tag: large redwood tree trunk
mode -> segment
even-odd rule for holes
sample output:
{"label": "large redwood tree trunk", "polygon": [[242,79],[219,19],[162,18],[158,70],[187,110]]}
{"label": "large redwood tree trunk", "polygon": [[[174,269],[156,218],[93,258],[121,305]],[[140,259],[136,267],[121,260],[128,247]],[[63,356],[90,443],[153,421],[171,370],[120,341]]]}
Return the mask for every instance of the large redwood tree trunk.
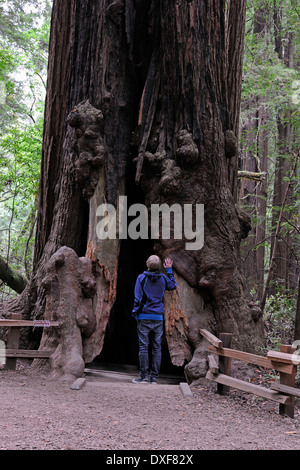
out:
{"label": "large redwood tree trunk", "polygon": [[240,241],[249,231],[249,221],[236,206],[237,144],[245,6],[245,0],[140,1],[136,0],[72,0],[65,2],[54,0],[50,44],[49,69],[34,274],[23,295],[15,302],[5,307],[4,314],[22,310],[25,316],[61,319],[62,326],[57,330],[45,330],[40,347],[52,347],[55,351],[49,363],[56,374],[80,376],[85,365],[102,351],[106,327],[118,295],[118,285],[124,286],[124,279],[132,276],[131,285],[135,282],[134,255],[146,259],[150,245],[131,244],[131,258],[126,252],[130,245],[118,240],[100,240],[96,233],[98,206],[104,202],[117,206],[119,195],[128,195],[131,203],[143,201],[149,208],[154,203],[205,204],[205,245],[200,251],[186,251],[185,240],[156,240],[152,247],[161,257],[172,256],[178,284],[177,291],[166,296],[165,326],[169,352],[173,364],[185,367],[187,378],[192,380],[204,374],[206,369],[205,342],[199,334],[199,328],[207,328],[214,333],[233,332],[236,343],[243,349],[253,350],[263,344],[260,312],[249,303],[240,271]]}

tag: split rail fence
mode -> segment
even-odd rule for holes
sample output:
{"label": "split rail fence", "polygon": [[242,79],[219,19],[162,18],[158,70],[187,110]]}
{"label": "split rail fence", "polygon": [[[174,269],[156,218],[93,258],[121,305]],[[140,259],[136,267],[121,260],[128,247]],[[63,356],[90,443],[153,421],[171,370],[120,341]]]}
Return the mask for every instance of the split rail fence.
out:
{"label": "split rail fence", "polygon": [[[300,363],[300,356],[295,353],[295,348],[289,345],[281,345],[280,352],[271,350],[267,354],[267,356],[262,356],[234,349],[231,348],[233,335],[229,333],[221,333],[219,338],[215,336],[205,329],[201,329],[200,332],[205,339],[211,344],[208,347],[208,361],[209,369],[207,373],[206,378],[217,383],[217,391],[220,395],[228,393],[230,387],[254,394],[279,403],[279,414],[288,416],[294,419],[294,409],[295,397],[300,397],[300,390],[295,387],[295,378],[297,371],[297,367]],[[273,383],[269,388],[244,381],[230,376],[232,359],[243,361],[247,363],[274,370],[279,372],[279,381]],[[220,361],[215,360],[217,355]]]}
{"label": "split rail fence", "polygon": [[0,327],[8,327],[6,347],[4,351],[5,359],[5,368],[9,370],[15,370],[17,358],[49,358],[53,351],[45,350],[37,350],[19,349],[19,341],[21,328],[28,327],[55,327],[59,326],[59,322],[55,321],[41,320],[23,320],[21,314],[12,314],[11,319],[0,319]]}

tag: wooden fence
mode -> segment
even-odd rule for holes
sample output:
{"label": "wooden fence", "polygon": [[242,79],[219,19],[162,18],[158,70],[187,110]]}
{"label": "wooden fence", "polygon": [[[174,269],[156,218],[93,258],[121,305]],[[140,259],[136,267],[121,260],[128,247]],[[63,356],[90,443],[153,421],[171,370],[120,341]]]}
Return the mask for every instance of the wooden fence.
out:
{"label": "wooden fence", "polygon": [[[200,332],[209,342],[208,350],[209,352],[208,359],[209,369],[207,373],[206,378],[217,383],[217,391],[221,394],[227,394],[230,386],[231,387],[269,399],[279,403],[279,413],[294,418],[294,405],[295,397],[300,397],[300,390],[295,387],[295,376],[297,371],[297,367],[300,363],[300,356],[293,354],[296,349],[289,345],[281,345],[280,352],[276,351],[269,351],[266,356],[262,356],[237,350],[231,348],[233,335],[228,333],[221,333],[218,338],[205,329],[201,329]],[[273,384],[268,388],[241,380],[230,376],[232,359],[240,360],[248,363],[257,365],[265,368],[274,370],[279,372],[279,382]],[[219,361],[216,360],[216,356],[219,356]]]}
{"label": "wooden fence", "polygon": [[5,351],[5,356],[6,360],[5,364],[5,368],[9,370],[16,370],[16,362],[17,358],[49,358],[53,351],[43,350],[35,350],[19,349],[20,330],[24,327],[55,327],[59,326],[59,322],[55,321],[41,320],[23,320],[21,314],[12,314],[11,319],[0,319],[0,327],[8,327],[7,341]]}

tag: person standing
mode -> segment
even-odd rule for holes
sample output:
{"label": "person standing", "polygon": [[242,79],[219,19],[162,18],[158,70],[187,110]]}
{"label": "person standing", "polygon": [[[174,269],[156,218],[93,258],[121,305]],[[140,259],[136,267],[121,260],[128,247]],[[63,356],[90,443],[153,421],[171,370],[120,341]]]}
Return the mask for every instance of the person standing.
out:
{"label": "person standing", "polygon": [[[139,275],[136,281],[134,293],[134,304],[132,312],[134,317],[137,321],[137,327],[139,350],[139,378],[134,379],[132,383],[148,383],[155,384],[159,375],[161,363],[161,339],[163,334],[164,296],[165,289],[169,291],[176,289],[177,284],[172,271],[172,266],[173,262],[170,258],[166,258],[163,265],[166,270],[166,275],[160,272],[161,264],[159,257],[155,255],[151,255],[146,262],[148,270]],[[149,364],[149,344],[151,341],[152,359],[151,364]]]}

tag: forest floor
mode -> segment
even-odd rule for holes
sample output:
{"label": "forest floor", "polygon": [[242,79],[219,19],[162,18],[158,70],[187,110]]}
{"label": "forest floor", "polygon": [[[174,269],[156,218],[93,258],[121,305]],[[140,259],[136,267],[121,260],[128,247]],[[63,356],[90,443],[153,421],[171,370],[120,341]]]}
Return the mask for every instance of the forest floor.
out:
{"label": "forest floor", "polygon": [[[7,450],[157,450],[298,450],[300,446],[300,410],[296,402],[294,419],[279,415],[277,403],[263,400],[258,397],[240,392],[231,389],[228,396],[217,395],[214,385],[204,379],[190,386],[193,397],[184,396],[178,384],[134,384],[130,381],[88,380],[80,390],[72,390],[69,383],[50,380],[45,373],[38,373],[26,365],[20,363],[15,371],[0,370],[0,387],[1,407],[0,430],[0,450]],[[261,382],[270,379],[260,375]],[[253,370],[253,374],[259,375],[260,370]]]}

